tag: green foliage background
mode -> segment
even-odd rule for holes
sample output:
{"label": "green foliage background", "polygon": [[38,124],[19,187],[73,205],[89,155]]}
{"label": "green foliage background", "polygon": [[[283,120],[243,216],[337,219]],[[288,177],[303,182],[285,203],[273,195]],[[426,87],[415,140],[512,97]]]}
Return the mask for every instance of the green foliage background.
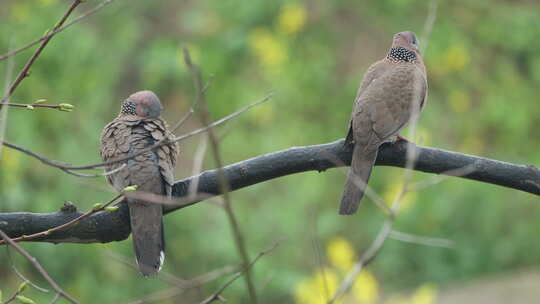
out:
{"label": "green foliage background", "polygon": [[[219,129],[224,160],[229,163],[294,146],[324,143],[343,137],[358,83],[369,65],[384,55],[395,32],[409,30],[422,34],[430,1],[410,0],[361,1],[237,1],[135,1],[117,0],[97,14],[54,37],[11,100],[27,104],[44,97],[51,103],[69,102],[77,106],[73,113],[42,109],[31,111],[15,108],[9,110],[6,139],[52,158],[80,165],[99,161],[98,140],[102,127],[115,116],[121,101],[136,90],[151,89],[160,96],[166,109],[164,116],[170,123],[184,115],[194,98],[192,81],[182,59],[182,47],[188,47],[211,84],[207,98],[213,118],[223,116],[274,91],[274,99]],[[536,1],[441,1],[425,55],[429,81],[429,100],[419,125],[420,144],[518,163],[540,165],[540,108],[537,101],[540,84],[540,7]],[[377,260],[369,267],[385,291],[390,292],[429,282],[441,287],[494,273],[540,265],[540,243],[535,240],[540,230],[538,197],[509,189],[455,178],[414,193],[396,221],[396,230],[427,236],[447,238],[456,242],[456,249],[431,248],[389,240]],[[282,238],[281,246],[255,266],[255,280],[263,303],[292,303],[297,283],[314,272],[320,263],[316,246],[323,249],[327,241],[338,236],[348,239],[358,252],[367,248],[385,217],[368,201],[354,217],[338,217],[336,211],[344,180],[344,168],[321,173],[309,172],[263,183],[232,193],[233,202],[252,257]],[[111,257],[111,253],[132,262],[131,241],[107,244],[23,244],[67,291],[84,303],[121,303],[171,286],[162,280],[141,278],[135,271]],[[68,199],[85,211],[97,202],[106,202],[113,194],[103,179],[77,179],[14,151],[3,148],[0,165],[0,212],[54,212]],[[190,278],[239,261],[224,211],[216,203],[203,203],[166,216],[167,259],[163,270],[180,277]],[[3,0],[0,10],[0,54],[37,37],[54,25],[71,1],[61,0]],[[369,185],[391,200],[399,188],[403,169],[377,167]],[[10,267],[7,251],[0,248],[0,288],[6,296],[21,283]],[[175,174],[178,179],[192,175],[193,153],[203,137],[182,142],[182,155]],[[229,277],[225,277],[164,303],[191,303],[211,293]],[[11,251],[11,257],[19,269],[40,286],[48,286],[28,263]],[[238,280],[224,294],[233,303],[248,303],[244,283]],[[14,56],[14,73],[19,71],[34,48]],[[52,297],[31,289],[25,294],[41,303]],[[89,0],[76,11],[75,16],[100,2]],[[4,81],[9,61],[0,61],[0,78]],[[197,128],[199,123],[192,119],[178,134]],[[415,180],[426,180],[432,176],[415,172]],[[209,153],[204,168],[214,168]]]}

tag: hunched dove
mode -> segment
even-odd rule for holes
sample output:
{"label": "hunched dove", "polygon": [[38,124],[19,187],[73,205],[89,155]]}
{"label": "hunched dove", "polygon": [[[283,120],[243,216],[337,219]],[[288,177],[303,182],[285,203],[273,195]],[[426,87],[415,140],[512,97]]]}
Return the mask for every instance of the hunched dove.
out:
{"label": "hunched dove", "polygon": [[[168,130],[166,122],[160,118],[162,106],[158,97],[152,91],[141,91],[131,95],[122,103],[120,112],[116,118],[104,127],[101,136],[101,156],[104,161],[109,161],[134,154],[153,145],[164,138],[173,139],[173,134]],[[125,162],[110,165],[105,168],[108,172],[121,166],[125,163],[126,167],[112,174],[106,176],[108,181],[116,190],[121,191],[128,186],[137,185],[140,193],[154,195],[159,200],[160,196],[171,197],[174,180],[173,173],[179,149],[177,143],[170,143],[137,156]],[[155,274],[160,270],[164,260],[164,251],[165,247],[162,217],[162,205],[154,200],[148,202],[136,196],[127,198],[130,214],[131,229],[136,259],[140,272],[145,276]]]}
{"label": "hunched dove", "polygon": [[391,48],[385,58],[371,65],[364,76],[358,91],[350,121],[348,134],[346,138],[345,145],[352,147],[352,156],[351,167],[348,174],[340,206],[339,214],[348,215],[355,213],[364,194],[373,167],[376,159],[379,146],[390,137],[397,134],[408,122],[417,118],[426,101],[427,95],[427,81],[425,67],[418,46],[418,42],[414,33],[408,31],[395,34]]}

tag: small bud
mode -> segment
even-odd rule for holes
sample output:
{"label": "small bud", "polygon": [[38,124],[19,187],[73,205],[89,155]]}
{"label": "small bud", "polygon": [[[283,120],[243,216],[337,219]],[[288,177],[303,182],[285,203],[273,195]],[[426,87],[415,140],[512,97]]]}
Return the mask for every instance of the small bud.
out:
{"label": "small bud", "polygon": [[94,205],[92,209],[94,211],[96,211],[102,208],[103,206],[103,204],[101,203],[98,203],[94,204]]}
{"label": "small bud", "polygon": [[57,108],[61,111],[71,112],[74,108],[74,106],[70,104],[66,103],[60,103],[59,106],[61,107]]}
{"label": "small bud", "polygon": [[45,231],[42,233],[45,235],[50,235],[51,234],[51,230],[50,229]]}
{"label": "small bud", "polygon": [[34,106],[30,105],[28,105],[25,107],[29,110],[34,110]]}
{"label": "small bud", "polygon": [[132,186],[125,187],[123,190],[123,192],[134,191],[138,189],[138,185],[130,185]]}
{"label": "small bud", "polygon": [[120,208],[117,206],[109,206],[105,208],[106,211],[113,212],[118,210]]}
{"label": "small bud", "polygon": [[24,281],[19,285],[18,289],[18,293],[22,293],[26,288],[28,283],[28,281]]}
{"label": "small bud", "polygon": [[20,295],[19,295],[17,296],[16,297],[16,298],[20,303],[25,304],[37,304],[34,301],[24,296]]}
{"label": "small bud", "polygon": [[39,99],[35,101],[34,104],[39,104],[47,102],[47,99]]}
{"label": "small bud", "polygon": [[48,35],[51,31],[52,30],[48,29],[44,32],[43,37],[44,37]]}

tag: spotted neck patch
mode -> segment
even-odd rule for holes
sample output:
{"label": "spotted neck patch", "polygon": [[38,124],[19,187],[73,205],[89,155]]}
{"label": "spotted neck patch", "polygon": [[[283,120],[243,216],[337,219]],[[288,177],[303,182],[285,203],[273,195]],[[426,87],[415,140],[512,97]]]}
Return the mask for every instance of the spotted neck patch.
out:
{"label": "spotted neck patch", "polygon": [[136,107],[135,103],[129,100],[127,100],[123,102],[121,108],[121,114],[130,115],[136,115]]}
{"label": "spotted neck patch", "polygon": [[399,47],[395,48],[391,48],[387,56],[387,58],[393,61],[402,62],[414,62],[417,58],[416,54],[414,52],[407,49],[403,47]]}

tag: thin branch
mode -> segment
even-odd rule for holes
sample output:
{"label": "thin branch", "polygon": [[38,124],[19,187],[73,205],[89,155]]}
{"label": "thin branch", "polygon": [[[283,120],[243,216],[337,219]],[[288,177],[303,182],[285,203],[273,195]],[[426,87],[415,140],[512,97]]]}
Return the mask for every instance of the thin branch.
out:
{"label": "thin branch", "polygon": [[[9,107],[1,107],[0,110],[0,142],[3,142],[6,134],[7,120]],[[5,76],[4,95],[8,96],[7,95],[8,90],[14,68],[14,60],[10,59],[7,63],[6,65]],[[0,146],[0,158],[2,155],[3,150]],[[9,96],[6,101],[7,102],[9,102]]]}
{"label": "thin branch", "polygon": [[44,293],[48,293],[50,291],[46,289],[41,287],[40,287],[28,279],[20,273],[13,263],[11,263],[12,268],[16,275],[22,280],[26,282],[31,286],[40,291]]}
{"label": "thin branch", "polygon": [[[25,78],[29,76],[29,71],[32,65],[42,52],[48,43],[56,33],[51,33],[50,35],[45,37],[42,41],[40,45],[32,55],[16,78],[12,85],[10,86],[5,95],[0,103],[6,103],[8,99],[14,92],[22,81]],[[79,4],[81,4],[82,0],[74,0],[71,5],[59,21],[55,25],[52,30],[53,32],[61,27],[67,19]]]}
{"label": "thin branch", "polygon": [[8,298],[4,303],[4,304],[8,304],[14,301],[19,294],[20,294],[20,290],[17,290],[17,292],[16,290],[14,294],[13,292],[13,295]]}
{"label": "thin branch", "polygon": [[74,24],[92,15],[115,0],[106,0],[101,3],[92,9],[91,9],[86,12],[75,18],[71,21],[54,30],[39,38],[29,42],[21,47],[11,50],[0,56],[0,61],[4,60],[20,52],[25,50],[34,45],[46,39],[50,39],[54,35],[64,30]]}
{"label": "thin branch", "polygon": [[11,103],[2,103],[1,102],[0,107],[4,106],[17,107],[24,108],[32,110],[35,108],[45,108],[56,109],[60,110],[65,111],[67,110],[65,106],[65,104],[57,104],[53,105],[49,104],[40,104],[42,103],[35,104],[31,104]]}
{"label": "thin branch", "polygon": [[67,300],[72,303],[78,304],[80,303],[60,288],[59,286],[49,275],[37,260],[37,259],[33,257],[21,247],[0,229],[0,235],[4,241],[8,243],[18,252],[30,262],[40,273],[43,277],[51,286],[59,294]]}
{"label": "thin branch", "polygon": [[[217,167],[217,172],[219,185],[224,201],[223,205],[232,230],[236,246],[242,260],[244,268],[246,269],[245,274],[246,284],[250,298],[251,303],[257,304],[257,299],[256,290],[254,286],[249,265],[249,259],[243,235],[233,210],[229,193],[229,184],[223,172],[223,163],[220,152],[218,141],[212,129],[208,129],[208,134],[213,154]],[[183,48],[184,60],[192,75],[197,96],[201,109],[199,112],[199,117],[204,126],[208,126],[210,122],[208,107],[205,97],[205,93],[202,82],[202,77],[199,68],[192,62],[187,48]]]}
{"label": "thin branch", "polygon": [[[197,98],[193,103],[189,110],[174,126],[171,130],[172,134],[173,133],[181,126],[187,121],[195,111],[195,109],[198,105],[199,101],[199,98]],[[209,81],[203,88],[201,93],[204,94],[205,94],[208,89],[209,88],[211,83]]]}
{"label": "thin branch", "polygon": [[422,35],[422,39],[420,40],[421,46],[421,53],[424,55],[427,48],[429,40],[429,36],[430,36],[435,22],[437,17],[438,4],[438,0],[431,0],[429,4],[428,13],[427,17],[424,24]]}
{"label": "thin branch", "polygon": [[210,296],[201,302],[199,303],[202,304],[208,304],[214,301],[219,300],[221,299],[221,295],[225,289],[237,280],[243,273],[247,271],[261,258],[275,249],[279,244],[279,242],[277,242],[269,248],[259,253],[256,258],[251,261],[242,271],[236,274],[220,288]]}
{"label": "thin branch", "polygon": [[[198,276],[194,278],[189,280],[185,280],[184,286],[177,286],[150,294],[141,298],[130,301],[125,304],[136,304],[149,303],[162,300],[168,299],[179,295],[185,292],[189,289],[196,288],[200,287],[207,283],[215,280],[223,276],[231,273],[236,267],[230,265],[217,269],[213,270],[209,272]],[[138,268],[134,265],[136,270]],[[162,276],[160,272],[160,276]]]}
{"label": "thin branch", "polygon": [[392,230],[389,235],[389,238],[400,241],[415,244],[436,247],[451,248],[455,248],[455,242],[447,239],[440,238],[436,238],[420,236],[408,233],[400,232],[401,231]]}

